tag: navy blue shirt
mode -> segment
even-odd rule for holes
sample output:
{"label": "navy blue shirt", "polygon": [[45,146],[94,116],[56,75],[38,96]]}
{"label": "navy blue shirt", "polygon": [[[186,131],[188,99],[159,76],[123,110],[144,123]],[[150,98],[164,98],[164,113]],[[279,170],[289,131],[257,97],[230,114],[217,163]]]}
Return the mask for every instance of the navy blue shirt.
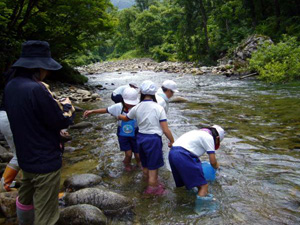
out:
{"label": "navy blue shirt", "polygon": [[10,81],[5,88],[5,107],[9,120],[15,143],[17,156],[20,168],[26,172],[33,173],[47,173],[55,171],[61,168],[62,164],[62,153],[60,149],[60,130],[68,127],[72,122],[72,118],[64,117],[63,113],[53,98],[44,86],[40,83],[25,76],[18,76]]}

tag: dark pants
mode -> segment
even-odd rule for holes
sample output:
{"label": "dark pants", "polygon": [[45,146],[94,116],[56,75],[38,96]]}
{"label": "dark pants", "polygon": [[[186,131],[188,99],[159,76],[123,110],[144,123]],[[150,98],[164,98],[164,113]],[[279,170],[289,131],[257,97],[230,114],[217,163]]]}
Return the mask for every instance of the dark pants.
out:
{"label": "dark pants", "polygon": [[122,95],[119,94],[114,96],[112,93],[111,97],[112,101],[114,101],[116,104],[122,102],[123,100],[123,99]]}

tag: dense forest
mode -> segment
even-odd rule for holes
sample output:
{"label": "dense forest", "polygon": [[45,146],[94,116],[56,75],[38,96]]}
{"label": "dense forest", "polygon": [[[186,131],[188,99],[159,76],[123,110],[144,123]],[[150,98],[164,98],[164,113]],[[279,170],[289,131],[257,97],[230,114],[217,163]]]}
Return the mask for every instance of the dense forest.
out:
{"label": "dense forest", "polygon": [[[268,80],[274,76],[279,78],[272,81],[287,81],[299,78],[300,70],[300,49],[299,45],[300,29],[300,1],[296,0],[174,0],[136,0],[134,6],[119,11],[109,0],[54,0],[50,1],[38,0],[1,0],[0,5],[1,14],[0,18],[1,36],[0,65],[3,72],[19,55],[21,42],[28,39],[40,39],[48,41],[52,47],[53,56],[60,61],[72,66],[105,60],[141,57],[151,57],[159,61],[192,61],[204,65],[216,64],[218,59],[231,54],[238,44],[250,35],[257,34],[270,37],[275,43],[264,47],[249,60],[251,68],[259,72]],[[119,4],[120,0],[113,3]]]}

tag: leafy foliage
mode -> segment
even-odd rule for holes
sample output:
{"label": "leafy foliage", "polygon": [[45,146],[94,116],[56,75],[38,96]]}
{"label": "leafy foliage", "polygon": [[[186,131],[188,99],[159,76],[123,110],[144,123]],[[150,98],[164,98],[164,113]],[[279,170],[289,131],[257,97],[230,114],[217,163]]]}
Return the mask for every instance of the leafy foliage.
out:
{"label": "leafy foliage", "polygon": [[259,73],[259,78],[266,81],[270,83],[279,83],[292,81],[300,78],[300,46],[295,37],[290,37],[284,36],[283,40],[276,44],[266,44],[253,54],[249,62],[251,68]]}

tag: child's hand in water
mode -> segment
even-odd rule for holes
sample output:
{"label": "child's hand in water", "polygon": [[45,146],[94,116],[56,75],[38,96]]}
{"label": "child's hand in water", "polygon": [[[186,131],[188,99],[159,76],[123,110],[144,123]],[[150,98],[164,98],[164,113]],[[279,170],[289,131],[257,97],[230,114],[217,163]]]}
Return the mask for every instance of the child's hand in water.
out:
{"label": "child's hand in water", "polygon": [[83,115],[84,118],[88,117],[89,115],[93,113],[93,110],[86,110]]}

